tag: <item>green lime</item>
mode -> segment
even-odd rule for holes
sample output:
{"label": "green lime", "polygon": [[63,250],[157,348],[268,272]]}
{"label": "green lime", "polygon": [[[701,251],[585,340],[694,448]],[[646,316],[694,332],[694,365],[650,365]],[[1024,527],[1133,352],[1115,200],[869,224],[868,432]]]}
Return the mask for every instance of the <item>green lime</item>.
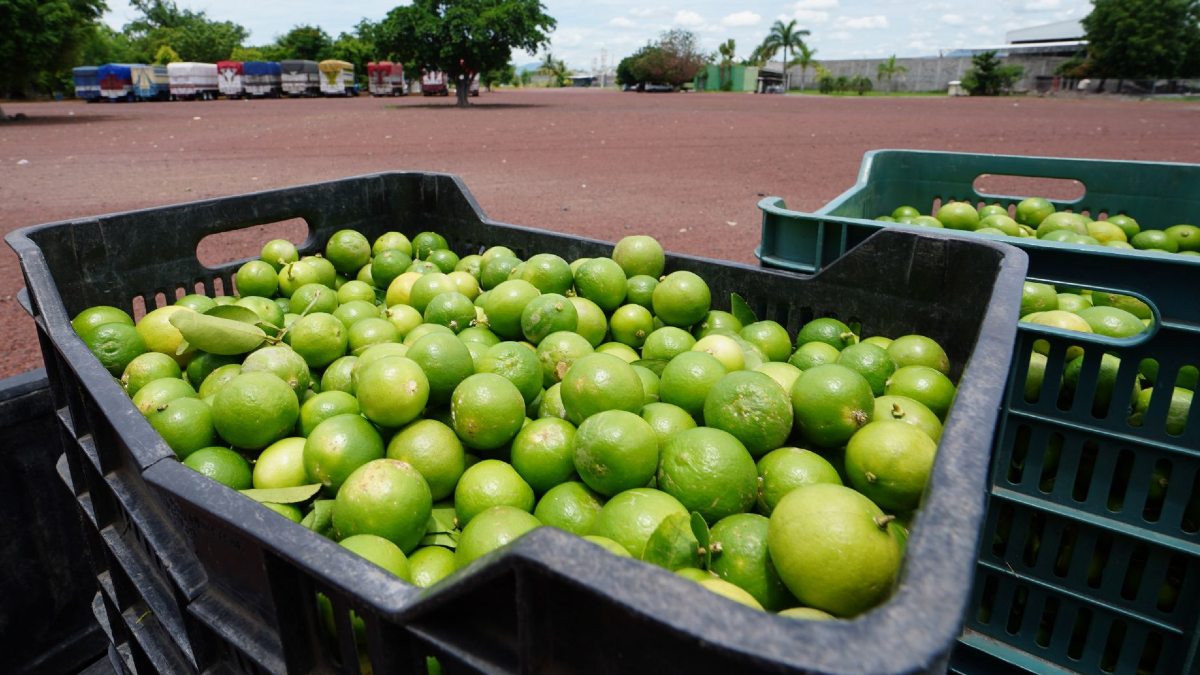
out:
{"label": "green lime", "polygon": [[522,535],[542,525],[533,515],[524,510],[508,506],[493,506],[482,512],[463,528],[455,554],[456,568],[461,570],[479,558],[505,546],[517,539]]}
{"label": "green lime", "polygon": [[372,345],[384,343],[395,343],[401,340],[399,332],[391,321],[376,316],[368,316],[361,318],[347,327],[348,349],[350,353],[356,355],[360,354]]}
{"label": "green lime", "polygon": [[624,410],[637,413],[644,403],[644,392],[641,380],[629,364],[617,357],[600,353],[592,353],[577,359],[567,371],[562,380],[561,398],[569,420],[577,425],[593,414],[608,410]]}
{"label": "green lime", "polygon": [[352,395],[343,391],[333,390],[320,392],[304,402],[300,408],[298,427],[301,436],[307,437],[319,423],[333,416],[345,414],[358,414],[360,410],[358,400]]}
{"label": "green lime", "polygon": [[541,253],[531,256],[524,264],[519,277],[537,287],[541,293],[546,294],[564,295],[573,285],[573,277],[572,272],[567,262],[557,255],[546,253]]}
{"label": "green lime", "polygon": [[[896,365],[889,351],[870,343],[860,343],[846,347],[840,354],[836,363],[847,367],[859,373],[868,381],[875,396],[882,396],[886,381],[896,369]],[[901,342],[902,338],[892,343]]]}
{"label": "green lime", "polygon": [[873,420],[884,420],[889,419],[904,422],[913,426],[923,432],[936,442],[940,439],[943,429],[941,421],[927,406],[913,399],[904,396],[888,395],[876,396]]}
{"label": "green lime", "polygon": [[429,388],[429,403],[436,405],[443,405],[449,402],[451,394],[460,383],[475,372],[474,363],[470,353],[465,344],[452,334],[442,333],[430,333],[420,338],[409,347],[405,356],[418,364],[425,373]]}
{"label": "green lime", "polygon": [[261,449],[286,436],[295,426],[299,413],[299,403],[294,391],[282,380],[270,372],[241,372],[215,394],[212,406],[212,418],[216,431],[224,440],[237,447],[252,450]]}
{"label": "green lime", "polygon": [[310,483],[304,464],[304,450],[307,439],[299,437],[287,437],[272,444],[261,452],[254,464],[252,475],[253,487],[261,489],[297,487]]}
{"label": "green lime", "polygon": [[523,337],[521,320],[525,307],[541,294],[539,290],[529,282],[519,279],[511,279],[501,283],[489,292],[482,306],[487,318],[488,325],[495,334],[505,339],[519,339]]}
{"label": "green lime", "polygon": [[580,481],[572,481],[559,484],[547,490],[538,502],[534,511],[535,517],[545,525],[559,528],[577,535],[583,536],[592,530],[593,525],[604,503],[603,498]]}
{"label": "green lime", "polygon": [[432,499],[427,483],[418,471],[406,462],[381,457],[363,464],[347,476],[337,492],[332,511],[333,528],[340,539],[361,534],[372,534],[388,540],[405,552],[413,551],[425,533],[432,509]]}
{"label": "green lime", "polygon": [[[420,365],[406,356],[386,356],[372,362],[364,363],[369,350],[360,357],[356,375],[355,391],[363,415],[369,420],[383,427],[398,428],[418,417],[424,409],[430,397],[430,383]],[[389,345],[377,345],[374,349]]]}
{"label": "green lime", "polygon": [[822,365],[836,363],[840,355],[839,349],[823,342],[808,342],[798,347],[788,359],[788,363],[803,371]]}
{"label": "green lime", "polygon": [[299,400],[309,388],[311,381],[311,373],[308,365],[303,356],[287,345],[279,344],[260,348],[248,355],[242,363],[242,373],[264,372],[277,376],[290,386]]}
{"label": "green lime", "polygon": [[441,293],[432,298],[426,306],[423,315],[425,322],[448,327],[452,332],[457,333],[475,324],[477,316],[475,305],[467,296],[457,291],[450,291]]}
{"label": "green lime", "polygon": [[700,321],[711,308],[711,292],[706,282],[699,276],[689,271],[681,270],[672,273],[663,278],[654,290],[652,300],[655,315],[667,325],[683,328],[687,328]]}
{"label": "green lime", "polygon": [[601,494],[611,496],[628,489],[645,486],[654,475],[659,463],[659,448],[658,439],[650,425],[636,414],[623,410],[603,410],[587,417],[578,428],[573,440],[573,466],[587,486]]}
{"label": "green lime", "polygon": [[807,485],[822,483],[841,485],[842,481],[837,471],[831,463],[821,456],[809,450],[793,447],[783,447],[772,451],[759,459],[756,466],[760,480],[760,486],[757,497],[757,510],[768,517],[782,498],[794,489]]}
{"label": "green lime", "polygon": [[72,321],[72,327],[81,337],[92,330],[102,325],[112,323],[122,323],[130,326],[134,326],[134,321],[128,313],[121,309],[111,306],[100,305],[87,308],[79,313]]}
{"label": "green lime", "polygon": [[786,586],[803,605],[823,610],[840,617],[852,617],[867,611],[885,600],[892,592],[902,559],[902,547],[895,530],[879,508],[866,497],[847,487],[825,484],[814,484],[792,490],[778,503],[769,520],[767,541],[770,557]]}
{"label": "green lime", "polygon": [[572,296],[568,299],[575,306],[578,318],[575,332],[585,338],[592,347],[597,346],[603,342],[607,334],[608,327],[607,318],[603,310],[594,302],[585,298]]}
{"label": "green lime", "polygon": [[320,386],[321,392],[339,390],[347,393],[354,394],[353,379],[353,372],[358,360],[358,356],[348,355],[336,360],[327,367],[322,375]]}
{"label": "green lime", "polygon": [[199,398],[183,397],[172,400],[154,410],[146,417],[151,425],[163,438],[180,459],[185,459],[201,448],[212,446],[216,439],[211,410],[208,404]]}
{"label": "green lime", "polygon": [[906,366],[898,369],[888,381],[885,390],[886,394],[904,396],[915,400],[923,404],[944,421],[954,400],[956,389],[953,383],[941,372],[925,366]]}
{"label": "green lime", "polygon": [[731,334],[740,332],[744,327],[741,321],[731,313],[720,310],[708,310],[702,319],[693,329],[695,337],[700,338],[713,333]]}
{"label": "green lime", "polygon": [[533,489],[510,464],[499,460],[485,459],[467,468],[460,478],[454,491],[454,502],[457,520],[460,527],[467,525],[475,516],[492,507],[502,505],[517,508],[526,512],[532,512],[535,505],[535,497]]}
{"label": "green lime", "polygon": [[307,437],[304,452],[304,467],[310,479],[325,486],[329,494],[335,494],[353,472],[367,463],[384,457],[384,445],[379,433],[365,418],[357,414],[341,414],[329,418],[319,423]]}
{"label": "green lime", "polygon": [[537,419],[524,426],[513,440],[511,450],[511,462],[513,467],[537,494],[543,494],[555,486],[570,480],[575,474],[574,454],[576,450],[575,438],[576,430],[573,425],[562,419],[549,417]]}
{"label": "green lime", "polygon": [[273,239],[266,243],[261,250],[260,255],[260,259],[269,264],[278,271],[288,263],[297,261],[299,258],[299,253],[295,245],[290,241],[283,239]]}
{"label": "green lime", "polygon": [[743,327],[740,333],[741,337],[758,347],[769,361],[786,361],[792,352],[791,341],[786,329],[776,321],[765,320],[755,322]]}
{"label": "green lime", "polygon": [[652,311],[652,299],[653,291],[658,283],[658,278],[646,275],[635,275],[627,279],[626,296],[625,302],[638,305]]}
{"label": "green lime", "polygon": [[464,379],[453,392],[450,403],[451,425],[466,447],[482,450],[493,450],[504,447],[514,438],[525,422],[525,402],[520,392],[512,382],[494,373],[477,373]]}
{"label": "green lime", "polygon": [[132,325],[124,323],[108,323],[90,329],[81,337],[89,349],[112,376],[120,377],[131,362],[137,357],[147,352],[147,344],[138,330]]}
{"label": "green lime", "polygon": [[607,501],[596,516],[590,534],[606,537],[622,545],[636,559],[642,559],[647,542],[663,520],[675,513],[688,514],[687,510],[677,499],[662,491],[649,488],[635,488],[619,493]]}
{"label": "green lime", "polygon": [[672,326],[664,326],[653,331],[647,336],[642,346],[642,358],[663,360],[667,361],[684,352],[690,351],[697,341],[688,331]]}
{"label": "green lime", "polygon": [[659,489],[675,497],[690,511],[699,512],[710,524],[730,515],[748,511],[754,504],[758,487],[758,475],[753,459],[742,443],[729,433],[713,428],[700,427],[678,432],[663,445],[656,478]]}
{"label": "green lime", "polygon": [[949,359],[943,348],[935,341],[928,337],[920,335],[905,335],[893,340],[887,348],[887,355],[897,368],[914,365],[929,366],[947,375],[950,371]]}
{"label": "green lime", "polygon": [[291,348],[304,359],[309,368],[322,368],[345,355],[349,344],[349,334],[343,323],[336,317],[329,313],[315,312],[302,317],[292,324],[289,331]]}
{"label": "green lime", "polygon": [[594,352],[593,347],[587,339],[576,333],[563,331],[548,335],[537,345],[536,353],[542,368],[542,383],[545,388],[560,382],[574,363],[579,359]]}
{"label": "green lime", "polygon": [[790,434],[793,423],[793,412],[789,394],[766,374],[750,371],[738,371],[729,373],[719,380],[710,390],[705,400],[703,414],[706,425],[729,433],[742,443],[751,456],[758,457],[781,446]]}
{"label": "green lime", "polygon": [[731,515],[717,522],[711,529],[710,536],[713,548],[719,552],[714,556],[711,568],[720,578],[746,591],[766,610],[775,611],[794,605],[797,601],[781,580],[768,552],[767,539],[769,524],[768,518],[761,515],[748,513]]}
{"label": "green lime", "polygon": [[649,309],[637,304],[626,304],[614,311],[609,321],[609,329],[614,340],[636,349],[642,348],[649,334],[654,331],[654,318]]}
{"label": "green lime", "polygon": [[438,546],[424,546],[416,549],[408,558],[411,578],[411,582],[419,588],[427,588],[434,585],[454,572],[456,568],[454,552],[449,549]]}
{"label": "green lime", "polygon": [[325,253],[325,258],[331,262],[339,273],[346,275],[355,274],[360,268],[371,260],[371,245],[365,236],[354,230],[344,229],[333,233],[326,244]]}
{"label": "green lime", "polygon": [[344,538],[338,543],[343,547],[353,552],[406,581],[410,581],[410,567],[409,560],[401,549],[389,540],[372,534],[360,534]]}
{"label": "green lime", "polygon": [[660,243],[652,237],[643,235],[632,235],[622,238],[615,246],[611,258],[621,267],[628,278],[642,274],[657,279],[662,273],[665,266],[665,253]]}
{"label": "green lime", "polygon": [[196,450],[183,459],[184,465],[213,480],[235,490],[249,489],[252,485],[251,470],[249,463],[238,452],[222,447],[205,447]]}
{"label": "green lime", "polygon": [[833,318],[826,317],[814,319],[803,326],[798,333],[795,341],[797,348],[811,342],[823,342],[839,351],[857,341],[857,337],[845,323]]}
{"label": "green lime", "polygon": [[425,479],[435,502],[450,496],[466,468],[465,451],[460,441],[452,429],[443,423],[432,419],[422,419],[413,422],[399,430],[390,440],[386,449],[386,457],[401,460],[413,466]]}
{"label": "green lime", "polygon": [[397,231],[388,231],[376,238],[372,245],[372,254],[377,255],[386,250],[400,250],[411,256],[413,249],[412,244],[408,237]]}
{"label": "green lime", "polygon": [[578,312],[574,304],[565,297],[556,293],[546,293],[530,300],[522,310],[520,319],[521,331],[525,338],[535,345],[552,333],[562,331],[574,331],[578,323]]}
{"label": "green lime", "polygon": [[128,395],[133,396],[146,384],[154,380],[165,378],[180,378],[182,373],[177,363],[169,356],[156,352],[146,352],[135,357],[127,364],[121,375],[121,381]]}
{"label": "green lime", "polygon": [[846,472],[852,486],[882,508],[892,512],[905,512],[915,510],[919,505],[933,468],[937,445],[927,434],[913,426],[897,420],[884,419],[871,422],[854,435],[848,442],[845,456]]}
{"label": "green lime", "polygon": [[670,438],[679,432],[688,429],[696,428],[697,424],[694,418],[683,409],[673,404],[658,402],[645,404],[640,415],[651,427],[658,439],[660,448]]}
{"label": "green lime", "polygon": [[459,261],[459,256],[452,251],[444,248],[430,251],[426,259],[429,262],[433,264],[443,273],[448,274],[454,271]]}
{"label": "green lime", "polygon": [[727,373],[725,366],[712,355],[701,351],[689,351],[675,356],[664,368],[660,378],[659,395],[661,401],[676,405],[694,417],[700,417],[703,413],[705,400],[709,392]]}
{"label": "green lime", "polygon": [[796,381],[790,393],[794,412],[795,426],[802,437],[819,447],[834,448],[844,445],[856,431],[871,421],[874,409],[874,400],[870,384],[862,375],[844,366],[833,364],[819,366],[803,372]]}

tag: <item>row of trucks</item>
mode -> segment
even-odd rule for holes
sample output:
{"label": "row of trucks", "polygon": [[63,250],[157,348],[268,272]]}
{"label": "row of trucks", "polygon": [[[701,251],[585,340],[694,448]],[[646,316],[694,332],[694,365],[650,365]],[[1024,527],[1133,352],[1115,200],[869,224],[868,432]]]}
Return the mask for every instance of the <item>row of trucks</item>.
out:
{"label": "row of trucks", "polygon": [[[216,63],[176,62],[164,66],[139,64],[107,64],[99,66],[84,66],[73,69],[76,96],[87,101],[212,100],[219,96],[227,98],[261,98],[331,96],[356,96],[359,90],[355,82],[353,63],[331,59],[318,62],[310,60],[254,61],[220,61]],[[367,64],[368,91],[373,96],[398,96],[408,94],[410,85],[405,78],[402,64],[382,61]],[[420,92],[425,96],[449,95],[448,78],[443,72],[425,71],[420,80]],[[470,83],[470,95],[478,96],[480,79],[475,74]]]}

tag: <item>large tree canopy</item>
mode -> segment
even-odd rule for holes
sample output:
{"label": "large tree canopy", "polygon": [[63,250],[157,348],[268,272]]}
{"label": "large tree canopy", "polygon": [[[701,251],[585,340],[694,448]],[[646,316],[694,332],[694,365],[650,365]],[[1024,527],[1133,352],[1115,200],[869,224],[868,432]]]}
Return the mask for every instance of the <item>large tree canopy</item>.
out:
{"label": "large tree canopy", "polygon": [[1188,77],[1200,74],[1200,0],[1093,0],[1093,10],[1082,22],[1087,34],[1090,71],[1099,76],[1117,78]]}
{"label": "large tree canopy", "polygon": [[681,29],[674,29],[662,33],[657,41],[646,45],[618,65],[618,79],[623,84],[668,84],[676,88],[693,79],[698,71],[712,59],[700,50],[695,34]]}
{"label": "large tree canopy", "polygon": [[[535,53],[548,43],[548,32],[557,25],[539,0],[414,0],[413,4],[394,8],[380,25],[377,35],[377,47],[408,64],[417,64],[426,69],[445,72],[454,82],[465,82],[475,74],[502,68],[509,62],[513,48]],[[468,106],[468,86],[457,86],[458,106]]]}
{"label": "large tree canopy", "polygon": [[326,57],[332,44],[330,37],[319,27],[308,25],[299,25],[277,39],[276,44],[282,59],[320,60]]}
{"label": "large tree canopy", "polygon": [[131,0],[131,5],[141,12],[141,16],[125,26],[125,32],[136,48],[141,62],[152,62],[162,45],[169,46],[183,61],[213,62],[228,58],[234,48],[240,46],[248,34],[244,27],[230,21],[211,21],[205,13],[179,9],[172,0]]}
{"label": "large tree canopy", "polygon": [[105,9],[104,0],[0,0],[0,73],[0,96],[23,97],[38,89],[45,91],[55,89],[58,76],[75,65],[80,49],[94,34],[95,24]]}

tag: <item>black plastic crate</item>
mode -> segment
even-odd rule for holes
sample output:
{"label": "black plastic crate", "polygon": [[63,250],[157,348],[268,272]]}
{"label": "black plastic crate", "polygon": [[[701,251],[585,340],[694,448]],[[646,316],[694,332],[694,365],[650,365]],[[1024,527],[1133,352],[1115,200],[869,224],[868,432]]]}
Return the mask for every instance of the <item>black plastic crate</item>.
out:
{"label": "black plastic crate", "polygon": [[[501,243],[523,256],[545,250],[569,259],[610,254],[611,244],[489,221],[457,177],[436,174],[390,173],[27,228],[8,236],[22,263],[60,418],[73,439],[71,474],[116,494],[109,519],[96,507],[96,525],[127,524],[146,559],[156,562],[187,626],[196,621],[204,630],[185,630],[198,670],[220,667],[268,672],[353,668],[357,659],[348,628],[349,609],[365,618],[368,655],[375,672],[422,669],[426,655],[436,655],[447,672],[518,671],[604,672],[657,669],[700,671],[914,671],[943,668],[966,606],[975,548],[981,526],[988,451],[1011,354],[1025,255],[1012,247],[929,234],[883,232],[812,279],[686,256],[668,256],[667,270],[690,269],[708,280],[717,308],[727,309],[730,292],[740,293],[760,317],[775,319],[793,332],[815,316],[836,316],[876,335],[924,333],[942,342],[961,376],[956,403],[946,424],[930,488],[912,534],[898,590],[890,601],[852,622],[795,622],[734,605],[661,569],[603,554],[567,534],[544,527],[427,592],[405,584],[338,546],[182,466],[70,328],[69,317],[94,303],[131,307],[137,297],[150,310],[196,288],[229,290],[239,261],[211,269],[197,261],[196,246],[206,235],[299,217],[310,227],[301,251],[316,252],[336,229],[354,228],[373,238],[387,230],[440,232],[463,254]],[[312,598],[318,591],[330,597],[343,640],[335,645],[322,633]]]}
{"label": "black plastic crate", "polygon": [[0,633],[6,648],[0,652],[0,673],[70,672],[94,660],[105,648],[103,636],[90,618],[90,601],[95,591],[95,579],[89,574],[88,559],[80,554],[84,541],[72,495],[54,483],[55,460],[62,454],[45,373],[39,369],[0,381],[0,570]]}

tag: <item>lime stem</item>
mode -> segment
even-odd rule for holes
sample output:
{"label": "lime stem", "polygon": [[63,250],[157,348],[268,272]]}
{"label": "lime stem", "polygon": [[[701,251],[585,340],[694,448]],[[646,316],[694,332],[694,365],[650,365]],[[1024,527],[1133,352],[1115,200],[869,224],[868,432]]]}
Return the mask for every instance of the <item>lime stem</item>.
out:
{"label": "lime stem", "polygon": [[897,518],[893,515],[881,515],[883,516],[878,516],[873,519],[876,525],[882,530],[886,530],[888,524]]}

